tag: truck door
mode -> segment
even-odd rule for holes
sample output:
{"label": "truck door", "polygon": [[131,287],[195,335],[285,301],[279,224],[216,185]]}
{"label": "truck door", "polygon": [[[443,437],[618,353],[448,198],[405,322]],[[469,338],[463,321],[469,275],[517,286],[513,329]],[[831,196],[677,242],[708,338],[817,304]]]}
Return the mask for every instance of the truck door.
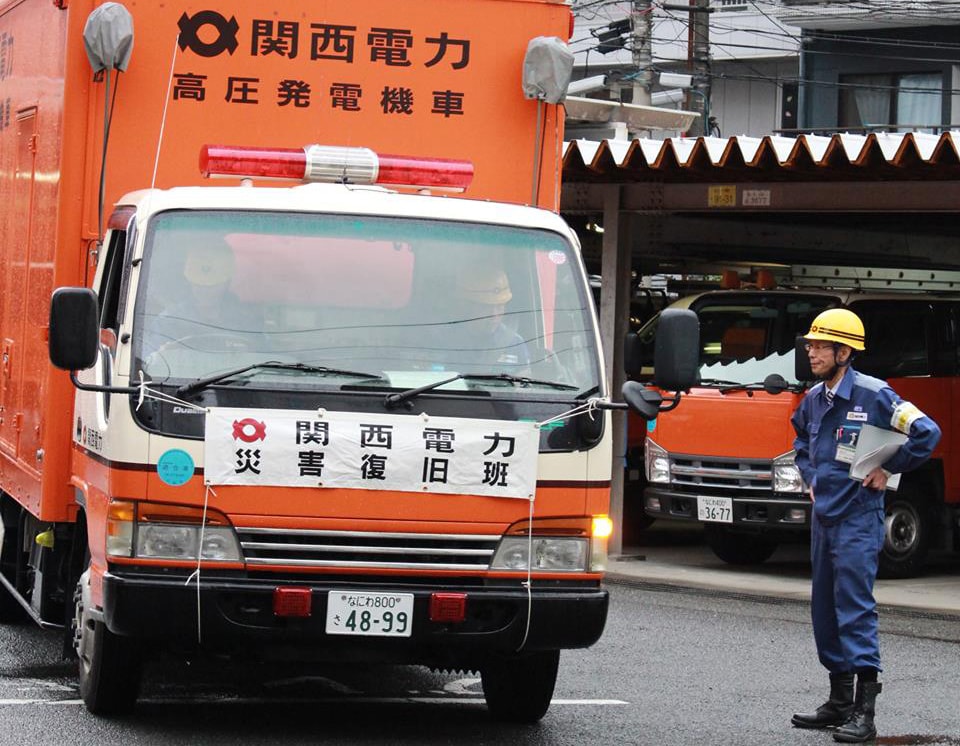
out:
{"label": "truck door", "polygon": [[[30,423],[24,422],[23,402],[31,402],[35,408],[41,400],[39,389],[41,371],[25,369],[26,346],[25,329],[30,313],[30,277],[33,260],[31,256],[32,246],[36,159],[37,149],[37,108],[32,107],[18,112],[16,120],[17,144],[15,171],[12,186],[12,218],[6,227],[7,235],[2,292],[4,331],[0,352],[0,447],[16,459],[21,455],[20,437],[25,428],[38,426],[37,417],[30,417]],[[43,300],[45,308],[49,298],[49,289]],[[46,366],[46,353],[44,352],[44,369]],[[28,463],[33,464],[33,459],[28,457]]]}

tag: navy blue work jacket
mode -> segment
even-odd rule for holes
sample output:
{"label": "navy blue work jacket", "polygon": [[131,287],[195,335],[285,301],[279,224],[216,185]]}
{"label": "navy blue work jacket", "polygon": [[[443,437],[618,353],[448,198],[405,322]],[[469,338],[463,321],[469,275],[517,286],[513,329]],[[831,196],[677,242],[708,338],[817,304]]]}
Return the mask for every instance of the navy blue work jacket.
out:
{"label": "navy blue work jacket", "polygon": [[825,385],[821,382],[810,389],[793,414],[792,423],[797,435],[794,444],[797,465],[806,484],[813,487],[815,499],[814,509],[818,517],[829,524],[849,516],[875,508],[882,508],[884,492],[863,487],[861,482],[851,479],[849,475],[850,464],[837,458],[839,446],[845,446],[848,453],[854,448],[862,425],[868,424],[885,429],[903,431],[909,439],[882,467],[891,473],[902,473],[916,468],[929,458],[940,439],[941,431],[937,424],[913,405],[901,399],[886,382],[848,368],[839,385],[831,403],[827,401]]}

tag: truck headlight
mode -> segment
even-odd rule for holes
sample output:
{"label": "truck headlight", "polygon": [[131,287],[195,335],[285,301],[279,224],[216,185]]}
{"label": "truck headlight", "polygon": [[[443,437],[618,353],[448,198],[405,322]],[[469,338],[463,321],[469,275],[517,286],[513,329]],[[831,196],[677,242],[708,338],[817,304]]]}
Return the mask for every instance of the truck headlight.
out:
{"label": "truck headlight", "polygon": [[512,524],[505,532],[491,560],[490,570],[546,572],[602,572],[606,570],[608,540],[614,526],[607,515],[561,517],[537,517],[531,522],[525,519]]}
{"label": "truck headlight", "polygon": [[238,545],[233,530],[229,528],[206,526],[201,534],[200,526],[187,526],[172,524],[143,524],[138,529],[135,556],[143,558],[152,558],[196,560],[199,552],[202,559],[217,561],[237,561],[241,559]]}
{"label": "truck headlight", "polygon": [[670,466],[669,457],[667,451],[656,444],[648,437],[645,442],[645,465],[647,480],[651,483],[670,483]]}
{"label": "truck headlight", "polygon": [[795,463],[795,451],[791,451],[775,458],[772,463],[773,488],[775,492],[792,493],[802,493],[804,488],[803,480],[799,470]]}
{"label": "truck headlight", "polygon": [[[501,541],[491,562],[490,570],[500,570],[558,572],[583,572],[587,570],[587,555],[589,542],[586,538],[570,537],[548,537],[534,536],[531,541],[529,537],[519,536],[506,536]],[[532,567],[530,561],[532,547]]]}
{"label": "truck headlight", "polygon": [[108,511],[106,548],[108,556],[146,559],[203,560],[226,562],[241,562],[243,558],[238,539],[232,526],[224,514],[212,509],[206,510],[205,523],[203,509],[190,506],[114,500],[110,504]]}

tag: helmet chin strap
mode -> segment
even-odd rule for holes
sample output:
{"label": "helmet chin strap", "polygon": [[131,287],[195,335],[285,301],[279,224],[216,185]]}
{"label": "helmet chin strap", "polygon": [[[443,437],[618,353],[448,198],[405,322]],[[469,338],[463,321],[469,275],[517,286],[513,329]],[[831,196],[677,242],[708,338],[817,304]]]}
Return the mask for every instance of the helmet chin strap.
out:
{"label": "helmet chin strap", "polygon": [[836,342],[833,344],[834,364],[828,372],[820,376],[821,380],[826,381],[831,381],[839,369],[848,367],[851,363],[853,358],[853,350],[848,356],[846,360],[842,362],[838,360],[838,354],[841,344]]}

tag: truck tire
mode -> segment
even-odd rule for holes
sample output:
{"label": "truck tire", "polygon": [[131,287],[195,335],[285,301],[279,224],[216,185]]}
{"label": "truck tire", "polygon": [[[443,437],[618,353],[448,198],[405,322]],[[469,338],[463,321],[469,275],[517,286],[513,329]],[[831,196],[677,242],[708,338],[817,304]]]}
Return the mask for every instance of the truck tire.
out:
{"label": "truck tire", "polygon": [[779,543],[769,538],[754,534],[736,532],[723,525],[713,524],[704,524],[704,533],[706,542],[716,556],[728,564],[739,565],[751,565],[763,563],[773,554]]}
{"label": "truck tire", "polygon": [[916,577],[922,569],[937,532],[936,514],[930,502],[916,489],[902,489],[898,492],[888,492],[885,513],[885,535],[883,548],[881,552],[878,577],[891,579]]}
{"label": "truck tire", "polygon": [[560,651],[544,651],[505,657],[490,658],[481,669],[481,680],[487,706],[491,714],[498,720],[517,723],[533,723],[539,721],[548,710],[554,690],[559,664]]}
{"label": "truck tire", "polygon": [[88,711],[98,715],[116,715],[128,712],[132,709],[138,696],[141,673],[141,653],[135,641],[112,633],[103,622],[95,619],[90,612],[89,569],[82,574],[75,593],[74,646],[78,659],[80,693]]}

